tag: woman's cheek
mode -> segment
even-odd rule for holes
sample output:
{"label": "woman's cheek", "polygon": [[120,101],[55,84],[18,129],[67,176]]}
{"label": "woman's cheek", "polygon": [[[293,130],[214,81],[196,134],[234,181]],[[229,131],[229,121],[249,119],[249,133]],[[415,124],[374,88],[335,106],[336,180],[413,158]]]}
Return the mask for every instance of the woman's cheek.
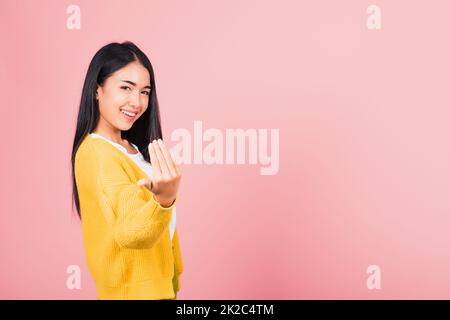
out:
{"label": "woman's cheek", "polygon": [[115,102],[114,100],[114,105],[116,106],[119,111],[120,111],[119,109],[127,104],[127,98],[122,95],[123,96],[120,96],[116,97]]}

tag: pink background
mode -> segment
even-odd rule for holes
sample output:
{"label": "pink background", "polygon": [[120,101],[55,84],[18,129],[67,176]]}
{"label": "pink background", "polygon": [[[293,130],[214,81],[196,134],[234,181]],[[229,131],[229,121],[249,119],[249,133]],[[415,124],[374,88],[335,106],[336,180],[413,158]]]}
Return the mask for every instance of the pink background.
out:
{"label": "pink background", "polygon": [[[1,112],[0,299],[95,299],[95,286],[85,263],[80,224],[71,212],[70,156],[81,91],[89,60],[100,47],[112,41],[132,40],[148,55],[154,66],[165,140],[171,147],[170,135],[176,128],[186,128],[193,134],[193,121],[202,120],[204,129],[280,129],[280,167],[277,175],[261,176],[258,165],[182,165],[183,179],[177,207],[177,221],[185,270],[178,299],[337,299],[450,298],[450,116],[449,101],[450,47],[448,39],[450,3],[446,0],[424,1],[322,1],[88,1],[1,1],[0,10],[2,49],[0,53]],[[382,30],[366,29],[367,7],[373,3],[382,8]],[[80,265],[82,272],[82,289],[69,291],[66,286],[68,265]],[[72,3],[81,7],[81,30],[66,29],[66,8]],[[381,268],[381,290],[368,290],[366,268],[373,263]]]}

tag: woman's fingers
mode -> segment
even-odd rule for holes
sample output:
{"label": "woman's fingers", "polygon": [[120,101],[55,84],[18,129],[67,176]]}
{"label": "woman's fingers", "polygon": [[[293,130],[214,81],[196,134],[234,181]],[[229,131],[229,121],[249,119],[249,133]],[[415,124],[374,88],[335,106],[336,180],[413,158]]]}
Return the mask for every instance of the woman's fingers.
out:
{"label": "woman's fingers", "polygon": [[178,174],[176,168],[170,153],[166,146],[164,145],[163,141],[159,139],[158,141],[160,148],[165,160],[165,162],[172,177],[176,177]]}
{"label": "woman's fingers", "polygon": [[[181,174],[180,170],[174,161],[171,153],[164,144],[162,140],[158,139],[151,142],[148,147],[150,157],[154,173],[152,179],[146,185],[150,184],[150,189],[155,196],[156,194],[156,200],[161,203],[165,203],[170,204],[176,197],[178,191]],[[143,182],[138,182],[139,186]]]}
{"label": "woman's fingers", "polygon": [[181,176],[181,167],[180,167],[178,162],[174,159],[176,159],[172,151],[173,150],[169,150],[170,155],[174,165],[176,171],[178,176]]}
{"label": "woman's fingers", "polygon": [[156,174],[155,178],[161,178],[168,179],[182,176],[181,175],[181,169],[176,163],[173,156],[172,151],[167,148],[164,143],[161,139],[154,139],[149,145],[149,151],[151,160]]}
{"label": "woman's fingers", "polygon": [[156,155],[158,159],[162,175],[164,178],[165,179],[170,179],[171,177],[171,175],[165,159],[158,142],[157,140],[153,142],[152,142]]}
{"label": "woman's fingers", "polygon": [[153,170],[155,178],[159,180],[161,176],[161,170],[160,166],[159,161],[156,154],[153,143],[150,143],[148,147],[148,149]]}

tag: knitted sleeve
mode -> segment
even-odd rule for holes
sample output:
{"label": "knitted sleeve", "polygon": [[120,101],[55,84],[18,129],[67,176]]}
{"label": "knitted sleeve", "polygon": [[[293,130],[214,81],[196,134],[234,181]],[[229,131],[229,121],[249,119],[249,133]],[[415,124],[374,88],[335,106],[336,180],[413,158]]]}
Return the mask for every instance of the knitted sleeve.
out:
{"label": "knitted sleeve", "polygon": [[169,225],[171,219],[172,211],[177,199],[168,207],[162,207],[154,198],[152,193],[148,190],[144,191],[145,186],[137,186],[137,181],[132,181],[127,174],[118,160],[111,157],[102,157],[97,159],[99,168],[98,181],[98,193],[100,197],[100,202],[106,221],[110,226],[115,240],[120,247],[135,249],[147,249],[151,248],[159,241],[165,230]]}
{"label": "knitted sleeve", "polygon": [[174,260],[174,276],[172,280],[173,286],[175,293],[181,290],[181,279],[180,275],[183,271],[183,266],[180,248],[179,239],[177,228],[175,228],[173,240],[173,244]]}
{"label": "knitted sleeve", "polygon": [[180,246],[179,242],[179,238],[177,228],[175,228],[173,240],[173,245],[175,270],[176,273],[182,273],[184,268],[183,269],[183,264],[181,254]]}

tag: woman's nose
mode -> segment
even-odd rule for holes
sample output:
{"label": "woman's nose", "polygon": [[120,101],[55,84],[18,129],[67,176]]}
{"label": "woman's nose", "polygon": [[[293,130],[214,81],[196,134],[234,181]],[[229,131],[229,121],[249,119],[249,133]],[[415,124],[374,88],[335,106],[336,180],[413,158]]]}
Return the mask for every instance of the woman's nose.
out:
{"label": "woman's nose", "polygon": [[129,97],[129,101],[130,105],[138,106],[140,102],[139,99],[139,92],[133,91],[135,92],[131,93]]}

